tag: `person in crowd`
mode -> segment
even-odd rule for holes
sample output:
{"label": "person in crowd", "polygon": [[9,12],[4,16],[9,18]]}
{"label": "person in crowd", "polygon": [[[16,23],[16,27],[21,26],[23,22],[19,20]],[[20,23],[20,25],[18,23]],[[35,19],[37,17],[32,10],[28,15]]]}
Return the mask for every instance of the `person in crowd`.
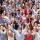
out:
{"label": "person in crowd", "polygon": [[21,26],[18,27],[18,28],[18,30],[12,29],[14,30],[12,31],[16,33],[15,37],[16,35],[16,40],[24,40],[24,36],[25,38],[24,33],[27,29],[27,26],[23,31]]}
{"label": "person in crowd", "polygon": [[4,23],[4,19],[2,18],[2,14],[0,14],[0,23]]}
{"label": "person in crowd", "polygon": [[14,40],[14,33],[10,30],[7,31],[8,39],[9,40]]}
{"label": "person in crowd", "polygon": [[[0,0],[0,3],[2,3],[2,5],[0,4],[0,40],[40,40],[40,0],[5,0],[3,1],[3,0]],[[2,2],[1,2],[2,1]]]}
{"label": "person in crowd", "polygon": [[40,27],[37,27],[38,32],[34,33],[33,32],[34,38],[34,40],[40,40]]}
{"label": "person in crowd", "polygon": [[0,28],[0,40],[7,40],[7,36],[5,26],[1,25]]}
{"label": "person in crowd", "polygon": [[25,40],[33,40],[33,35],[30,33],[32,33],[30,29],[29,28],[27,32],[26,30],[25,36]]}

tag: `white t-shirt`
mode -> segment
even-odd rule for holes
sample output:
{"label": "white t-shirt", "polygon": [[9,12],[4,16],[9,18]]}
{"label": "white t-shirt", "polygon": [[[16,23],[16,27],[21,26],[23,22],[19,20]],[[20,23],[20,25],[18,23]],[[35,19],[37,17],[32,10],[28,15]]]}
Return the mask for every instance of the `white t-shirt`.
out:
{"label": "white t-shirt", "polygon": [[38,32],[35,34],[35,39],[33,40],[40,40],[40,36]]}
{"label": "white t-shirt", "polygon": [[38,3],[38,0],[35,0],[35,3]]}
{"label": "white t-shirt", "polygon": [[14,34],[13,32],[13,37],[8,36],[8,40],[14,40]]}
{"label": "white t-shirt", "polygon": [[17,33],[16,34],[16,40],[24,40],[25,36],[24,35],[25,30],[26,32],[26,28],[23,30],[22,31],[20,34],[18,30],[13,29],[13,32]]}

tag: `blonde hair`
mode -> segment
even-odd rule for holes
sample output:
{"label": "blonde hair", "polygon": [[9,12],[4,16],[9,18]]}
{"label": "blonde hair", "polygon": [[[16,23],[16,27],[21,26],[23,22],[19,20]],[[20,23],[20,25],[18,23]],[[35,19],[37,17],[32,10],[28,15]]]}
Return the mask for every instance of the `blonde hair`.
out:
{"label": "blonde hair", "polygon": [[8,30],[7,33],[8,36],[13,37],[13,34],[11,30]]}

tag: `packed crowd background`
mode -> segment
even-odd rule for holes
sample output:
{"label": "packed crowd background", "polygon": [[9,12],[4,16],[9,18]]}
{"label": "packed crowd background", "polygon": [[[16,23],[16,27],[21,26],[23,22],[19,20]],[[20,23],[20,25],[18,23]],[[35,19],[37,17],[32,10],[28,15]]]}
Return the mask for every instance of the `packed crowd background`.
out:
{"label": "packed crowd background", "polygon": [[5,0],[2,2],[1,3],[2,0],[0,2],[0,40],[40,40],[40,0]]}

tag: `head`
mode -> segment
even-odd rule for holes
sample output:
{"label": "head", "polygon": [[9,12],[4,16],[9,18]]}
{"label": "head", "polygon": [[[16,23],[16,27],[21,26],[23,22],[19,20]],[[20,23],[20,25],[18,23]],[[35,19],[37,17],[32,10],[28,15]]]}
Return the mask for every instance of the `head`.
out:
{"label": "head", "polygon": [[35,4],[33,7],[36,11],[37,7]]}
{"label": "head", "polygon": [[31,30],[29,29],[27,31],[29,36],[31,34]]}
{"label": "head", "polygon": [[11,16],[11,14],[8,14],[8,18],[12,17]]}
{"label": "head", "polygon": [[8,30],[8,36],[11,36],[12,38],[13,35],[11,30]]}
{"label": "head", "polygon": [[4,30],[5,28],[5,26],[3,25],[1,25],[1,30]]}
{"label": "head", "polygon": [[36,31],[37,31],[37,29],[34,25],[33,30]]}
{"label": "head", "polygon": [[8,29],[8,24],[6,23],[4,23],[6,29],[7,27]]}
{"label": "head", "polygon": [[18,29],[19,33],[23,32],[22,31],[22,27],[19,26]]}
{"label": "head", "polygon": [[7,30],[9,31],[9,35],[10,34],[13,32],[11,30]]}
{"label": "head", "polygon": [[40,27],[40,23],[38,23],[38,27]]}
{"label": "head", "polygon": [[38,21],[34,22],[34,26],[37,27],[38,26],[38,22],[36,22]]}

